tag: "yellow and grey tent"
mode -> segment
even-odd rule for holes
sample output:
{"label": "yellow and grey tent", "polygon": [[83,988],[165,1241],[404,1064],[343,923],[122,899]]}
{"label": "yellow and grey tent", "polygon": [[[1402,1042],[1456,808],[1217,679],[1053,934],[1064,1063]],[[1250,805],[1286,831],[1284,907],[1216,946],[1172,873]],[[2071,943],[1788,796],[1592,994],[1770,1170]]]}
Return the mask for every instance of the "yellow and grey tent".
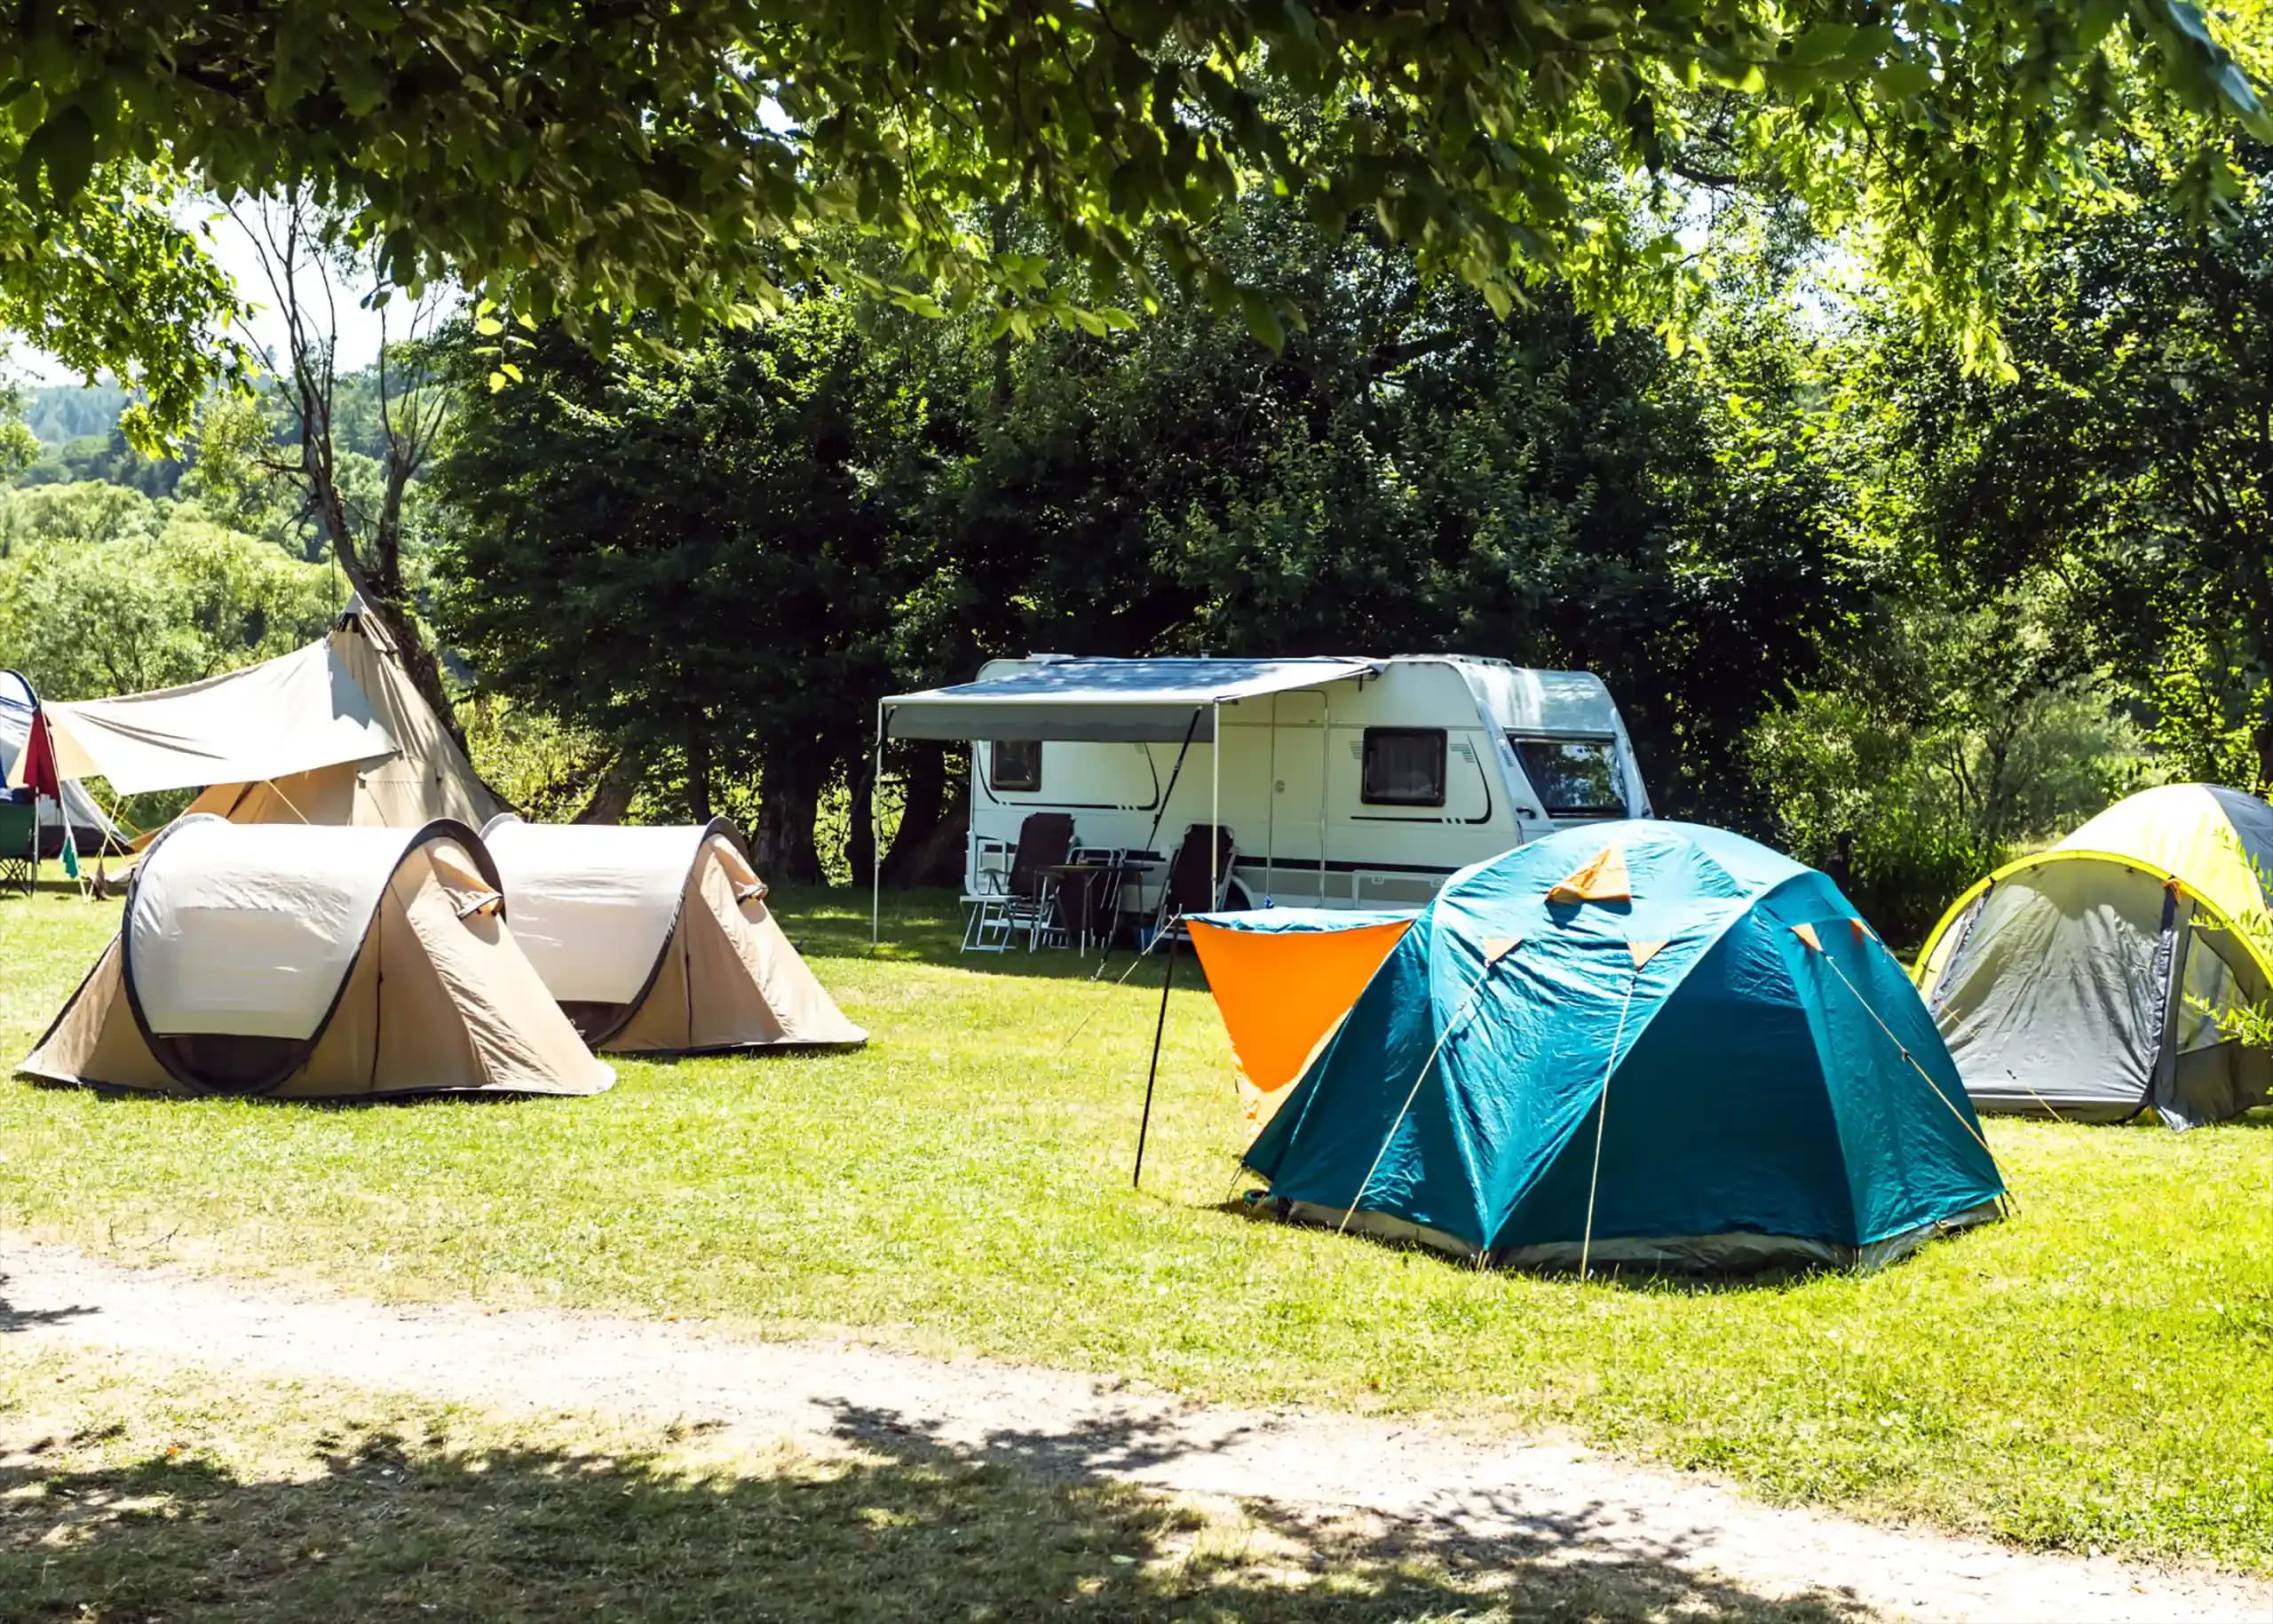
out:
{"label": "yellow and grey tent", "polygon": [[752,868],[738,831],[725,819],[704,825],[646,827],[529,824],[505,813],[486,827],[483,836],[499,868],[519,939],[545,983],[589,1043],[608,1052],[670,1054],[864,1043],[868,1034],[846,1018],[790,943],[765,904],[766,889]]}
{"label": "yellow and grey tent", "polygon": [[2150,1106],[2174,1129],[2229,1118],[2269,1098],[2273,1057],[2231,1041],[2219,1016],[2273,993],[2273,967],[2260,947],[2269,903],[2261,875],[2273,865],[2273,805],[2240,791],[2212,785],[2171,785],[2141,792],[2109,808],[2053,847],[2007,864],[1961,895],[1930,934],[1913,972],[1977,1109],[2094,1121],[2126,1121]]}
{"label": "yellow and grey tent", "polygon": [[438,1092],[598,1093],[613,1084],[613,1070],[590,1056],[507,928],[496,871],[473,830],[446,820],[415,831],[370,828],[245,827],[201,813],[171,823],[146,852],[130,887],[119,932],[20,1070],[42,1080],[153,1091],[337,1099]]}

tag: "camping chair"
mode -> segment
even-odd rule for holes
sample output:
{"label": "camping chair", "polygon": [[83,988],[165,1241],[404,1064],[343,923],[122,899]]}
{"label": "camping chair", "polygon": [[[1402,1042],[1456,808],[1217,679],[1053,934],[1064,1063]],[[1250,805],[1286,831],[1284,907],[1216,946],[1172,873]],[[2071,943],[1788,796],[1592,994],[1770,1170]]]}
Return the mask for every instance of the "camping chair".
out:
{"label": "camping chair", "polygon": [[0,795],[0,889],[18,885],[28,896],[35,891],[39,823],[36,800],[28,794],[20,802]]}
{"label": "camping chair", "polygon": [[973,865],[970,885],[960,899],[968,914],[961,951],[971,951],[978,944],[979,928],[993,906],[1006,898],[1014,844],[993,837],[980,836],[973,841]]}
{"label": "camping chair", "polygon": [[967,947],[978,951],[1006,951],[1018,933],[1026,933],[1029,953],[1040,945],[1044,934],[1063,935],[1056,907],[1059,876],[1052,871],[1066,863],[1073,841],[1073,820],[1066,813],[1041,812],[1029,815],[1023,822],[1001,894],[978,896],[971,923],[967,931]]}
{"label": "camping chair", "polygon": [[1091,943],[1102,944],[1108,951],[1117,931],[1128,867],[1126,848],[1076,845],[1073,848],[1058,893],[1058,930],[1085,955]]}
{"label": "camping chair", "polygon": [[1178,941],[1190,939],[1182,921],[1186,915],[1208,912],[1221,907],[1228,891],[1237,849],[1231,831],[1218,827],[1195,824],[1188,827],[1171,860],[1156,910],[1155,930]]}

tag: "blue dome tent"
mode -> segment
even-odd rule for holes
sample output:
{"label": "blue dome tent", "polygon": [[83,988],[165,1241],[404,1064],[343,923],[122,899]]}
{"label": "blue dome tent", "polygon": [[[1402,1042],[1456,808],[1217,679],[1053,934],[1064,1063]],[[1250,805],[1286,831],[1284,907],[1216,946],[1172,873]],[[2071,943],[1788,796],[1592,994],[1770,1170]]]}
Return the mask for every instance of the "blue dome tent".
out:
{"label": "blue dome tent", "polygon": [[[1995,1217],[2003,1185],[1947,1050],[1904,971],[1827,877],[1742,837],[1701,827],[1651,820],[1564,831],[1457,874],[1397,943],[1244,1157],[1282,1215],[1409,1239],[1499,1264],[1721,1268],[1796,1264],[1875,1266],[1900,1256],[1929,1236]],[[1208,925],[1239,930],[1241,915],[1214,915]]]}

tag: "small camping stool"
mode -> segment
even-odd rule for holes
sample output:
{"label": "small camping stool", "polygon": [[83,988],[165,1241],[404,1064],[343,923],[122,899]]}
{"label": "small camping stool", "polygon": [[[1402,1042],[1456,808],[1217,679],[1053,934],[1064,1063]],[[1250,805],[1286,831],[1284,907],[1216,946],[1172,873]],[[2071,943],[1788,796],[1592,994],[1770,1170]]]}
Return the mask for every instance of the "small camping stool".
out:
{"label": "small camping stool", "polygon": [[39,823],[36,801],[28,791],[20,802],[0,795],[0,892],[11,887],[20,888],[28,897],[35,892]]}

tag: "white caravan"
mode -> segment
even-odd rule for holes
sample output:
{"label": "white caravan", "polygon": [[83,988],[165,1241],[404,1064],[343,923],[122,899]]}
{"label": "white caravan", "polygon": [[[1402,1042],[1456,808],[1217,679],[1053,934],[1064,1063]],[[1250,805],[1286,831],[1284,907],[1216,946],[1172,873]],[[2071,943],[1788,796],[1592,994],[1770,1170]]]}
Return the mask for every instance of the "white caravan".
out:
{"label": "white caravan", "polygon": [[[1501,661],[1455,656],[1105,659],[1035,654],[989,662],[972,683],[885,699],[880,707],[878,739],[970,740],[972,775],[965,891],[978,889],[983,853],[1001,852],[1034,812],[1070,813],[1081,847],[1119,849],[1158,874],[1189,825],[1216,824],[1237,844],[1227,904],[1379,907],[1424,903],[1455,870],[1573,824],[1651,814],[1623,719],[1606,687],[1594,674],[1520,669]],[[1150,907],[1150,888],[1124,898],[1124,907]]]}

